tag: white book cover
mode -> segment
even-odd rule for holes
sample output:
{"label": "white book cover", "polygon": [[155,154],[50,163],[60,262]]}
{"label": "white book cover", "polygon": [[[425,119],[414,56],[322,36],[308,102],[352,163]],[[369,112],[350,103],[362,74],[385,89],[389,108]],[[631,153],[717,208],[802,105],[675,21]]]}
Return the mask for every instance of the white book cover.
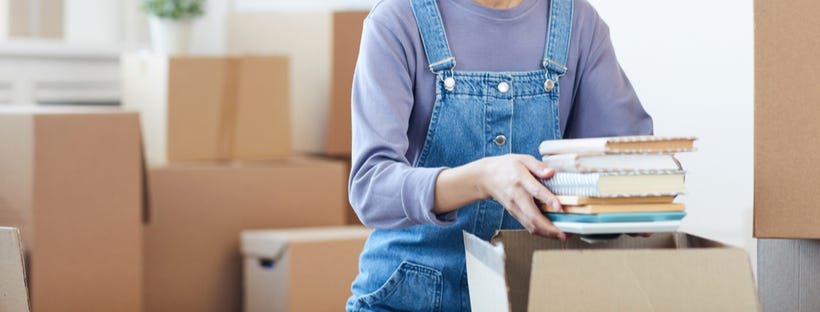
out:
{"label": "white book cover", "polygon": [[634,222],[617,222],[595,223],[571,222],[553,222],[553,224],[565,233],[570,233],[586,235],[591,234],[609,234],[632,233],[651,233],[676,232],[680,225],[681,221],[677,220],[675,221]]}
{"label": "white book cover", "polygon": [[585,154],[631,154],[664,153],[668,154],[673,153],[694,151],[693,142],[698,138],[692,137],[679,137],[657,136],[646,135],[648,136],[630,136],[576,139],[553,140],[543,141],[539,147],[539,152],[543,155],[568,154],[568,153]]}

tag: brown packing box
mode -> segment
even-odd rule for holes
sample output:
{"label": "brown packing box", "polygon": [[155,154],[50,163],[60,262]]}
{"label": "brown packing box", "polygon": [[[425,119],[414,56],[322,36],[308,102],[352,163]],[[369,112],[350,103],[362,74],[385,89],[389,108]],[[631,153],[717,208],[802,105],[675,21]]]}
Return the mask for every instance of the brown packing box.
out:
{"label": "brown packing box", "polygon": [[142,311],[142,261],[143,241],[142,168],[138,114],[108,109],[5,107],[0,112],[0,225],[19,227],[28,256],[32,307],[38,311]]}
{"label": "brown packing box", "polygon": [[26,312],[30,310],[28,298],[28,291],[25,280],[25,275],[22,245],[18,228],[0,227],[0,311],[9,312]]}
{"label": "brown packing box", "polygon": [[755,150],[754,236],[758,238],[803,238],[820,239],[820,194],[816,191],[820,183],[820,148],[815,142],[820,130],[820,105],[820,75],[820,59],[816,51],[820,51],[820,36],[816,33],[820,28],[820,20],[816,17],[820,9],[820,2],[808,0],[771,1],[756,0],[754,4],[755,24]]}
{"label": "brown packing box", "polygon": [[291,61],[291,82],[293,134],[293,149],[300,152],[338,156],[350,155],[350,93],[363,22],[369,12],[363,11],[307,11],[296,12],[234,13],[228,15],[226,35],[226,48],[229,53],[271,53],[287,55]]}
{"label": "brown packing box", "polygon": [[344,227],[306,228],[288,230],[242,231],[242,253],[244,257],[244,311],[249,312],[303,311],[307,312],[320,311],[337,311],[342,310],[348,297],[351,295],[350,286],[358,271],[358,259],[370,230],[360,226],[348,226]]}
{"label": "brown packing box", "polygon": [[498,231],[491,244],[465,232],[466,260],[472,310],[478,311],[637,311],[759,311],[751,268],[746,253],[739,249],[725,247],[719,243],[682,233],[658,233],[649,238],[632,238],[624,236],[615,240],[595,243],[584,242],[577,236],[565,242],[534,236],[524,231]]}
{"label": "brown packing box", "polygon": [[25,0],[7,0],[5,1],[0,1],[0,21],[5,25],[0,25],[0,37],[30,38],[34,37],[39,38],[50,38],[61,39],[63,36],[63,22],[64,0],[41,0],[37,1]]}
{"label": "brown packing box", "polygon": [[345,225],[345,206],[342,200],[346,187],[341,183],[344,167],[343,162],[310,158],[294,158],[289,160],[237,164],[183,163],[154,167],[149,170],[150,221],[145,230],[145,255],[146,311],[241,311],[242,270],[239,238],[241,230]]}
{"label": "brown packing box", "polygon": [[290,138],[288,62],[287,57],[271,56],[220,57],[171,57],[147,54],[126,54],[122,58],[123,106],[141,111],[147,158],[151,164],[162,164],[169,161],[238,160],[264,160],[286,158],[290,152]]}
{"label": "brown packing box", "polygon": [[328,115],[328,123],[325,142],[325,153],[337,156],[351,155],[351,93],[353,81],[353,76],[358,56],[363,24],[368,12],[340,12],[333,15],[333,55],[330,105]]}

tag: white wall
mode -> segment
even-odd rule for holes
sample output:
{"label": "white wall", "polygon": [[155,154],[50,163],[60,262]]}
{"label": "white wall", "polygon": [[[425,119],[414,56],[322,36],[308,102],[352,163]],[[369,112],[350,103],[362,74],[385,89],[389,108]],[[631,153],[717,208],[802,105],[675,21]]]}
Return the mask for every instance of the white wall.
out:
{"label": "white wall", "polygon": [[124,36],[124,5],[128,2],[105,0],[64,0],[64,22],[63,26],[64,32],[64,40],[69,43],[77,44],[100,45],[110,46],[121,44]]}
{"label": "white wall", "polygon": [[687,186],[689,194],[683,198],[689,214],[684,223],[684,230],[752,249],[751,228],[753,197],[753,3],[749,0],[699,0],[677,1],[639,0],[589,0],[598,10],[603,19],[610,25],[611,35],[621,64],[628,75],[645,107],[654,118],[656,135],[693,135],[699,137],[698,152],[679,156],[687,172]]}

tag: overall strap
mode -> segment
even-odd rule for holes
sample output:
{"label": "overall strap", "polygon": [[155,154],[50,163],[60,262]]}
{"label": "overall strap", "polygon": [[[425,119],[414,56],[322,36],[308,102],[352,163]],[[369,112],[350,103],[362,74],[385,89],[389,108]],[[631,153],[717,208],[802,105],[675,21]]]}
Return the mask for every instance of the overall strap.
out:
{"label": "overall strap", "polygon": [[566,73],[567,69],[567,63],[573,16],[573,0],[550,0],[549,16],[547,37],[543,65],[545,69],[555,72],[560,76]]}
{"label": "overall strap", "polygon": [[456,64],[455,58],[452,56],[446,36],[440,12],[436,0],[409,0],[415,16],[431,72],[437,74],[454,68]]}

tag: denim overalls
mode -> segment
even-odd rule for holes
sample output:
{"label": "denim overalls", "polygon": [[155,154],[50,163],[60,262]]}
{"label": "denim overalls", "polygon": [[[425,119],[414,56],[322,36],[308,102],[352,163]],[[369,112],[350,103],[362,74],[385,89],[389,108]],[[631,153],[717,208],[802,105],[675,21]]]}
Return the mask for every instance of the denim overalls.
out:
{"label": "denim overalls", "polygon": [[[559,78],[565,73],[573,11],[573,0],[550,0],[548,31],[542,70],[527,72],[463,72],[454,70],[456,62],[451,53],[436,0],[409,0],[413,9],[431,70],[436,76],[436,100],[423,149],[414,167],[460,166],[478,159],[511,153],[528,154],[539,157],[537,149],[540,142],[560,138],[559,111]],[[496,201],[484,200],[458,209],[456,223],[451,226],[420,225],[398,230],[375,230],[368,239],[360,259],[360,273],[352,285],[353,295],[347,303],[347,311],[470,311],[462,230],[472,233],[488,241],[497,229],[521,229],[521,225]]]}

